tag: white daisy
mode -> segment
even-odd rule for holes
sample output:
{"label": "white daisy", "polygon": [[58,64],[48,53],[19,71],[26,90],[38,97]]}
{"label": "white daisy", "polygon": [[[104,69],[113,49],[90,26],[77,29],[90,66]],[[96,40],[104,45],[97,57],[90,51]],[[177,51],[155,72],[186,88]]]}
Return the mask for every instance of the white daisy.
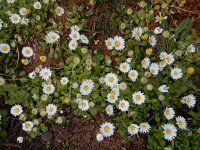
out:
{"label": "white daisy", "polygon": [[121,82],[119,86],[120,90],[124,91],[125,90],[127,89],[127,84],[125,82]]}
{"label": "white daisy", "polygon": [[172,54],[167,54],[164,60],[165,60],[165,62],[169,65],[173,64],[174,60],[174,58]]}
{"label": "white daisy", "polygon": [[62,85],[66,85],[69,81],[67,77],[62,77],[60,81],[60,82]]}
{"label": "white daisy", "polygon": [[164,131],[163,130],[164,135],[164,139],[165,139],[169,141],[170,141],[174,139],[175,139],[176,135],[177,135],[177,131],[176,127],[172,124],[168,124],[170,123],[162,125],[162,127]]}
{"label": "white daisy", "polygon": [[99,132],[96,136],[96,140],[100,142],[101,141],[104,139],[103,135],[100,133]]}
{"label": "white daisy", "polygon": [[100,127],[100,130],[101,134],[105,137],[109,137],[113,135],[114,133],[115,126],[113,124],[107,122],[103,123]]}
{"label": "white daisy", "polygon": [[128,76],[134,83],[138,77],[138,73],[137,70],[132,69],[132,70],[129,71]]}
{"label": "white daisy", "polygon": [[22,51],[22,55],[25,57],[29,57],[33,56],[33,49],[30,47],[23,47]]}
{"label": "white daisy", "polygon": [[17,137],[17,141],[18,143],[22,143],[23,141],[23,137],[19,136],[21,137]]}
{"label": "white daisy", "polygon": [[167,63],[165,61],[161,61],[160,63],[159,61],[159,69],[161,72],[164,68],[165,66],[166,68]]}
{"label": "white daisy", "polygon": [[166,108],[164,112],[165,117],[169,120],[173,119],[175,114],[175,112],[173,108]]}
{"label": "white daisy", "polygon": [[181,69],[176,67],[172,69],[171,70],[171,74],[170,72],[171,77],[175,80],[182,78],[183,74]]}
{"label": "white daisy", "polygon": [[40,2],[38,1],[37,1],[33,3],[33,7],[38,10],[41,9],[42,6]]}
{"label": "white daisy", "polygon": [[112,87],[116,84],[118,84],[118,79],[117,75],[116,75],[112,73],[107,73],[105,77],[104,78],[105,84],[108,86]]}
{"label": "white daisy", "polygon": [[158,75],[159,69],[159,65],[156,63],[152,63],[149,68],[149,71],[154,75]]}
{"label": "white daisy", "polygon": [[69,49],[74,50],[77,48],[78,44],[76,41],[72,40],[71,40],[68,45],[69,47]]}
{"label": "white daisy", "polygon": [[150,45],[154,47],[156,45],[157,41],[155,37],[154,36],[150,36],[149,39],[149,41]]}
{"label": "white daisy", "polygon": [[163,31],[163,29],[159,27],[156,27],[154,30],[154,34],[161,34]]}
{"label": "white daisy", "polygon": [[145,99],[146,99],[144,93],[143,94],[140,90],[139,92],[136,92],[132,95],[133,103],[140,105],[144,103]]}
{"label": "white daisy", "polygon": [[7,0],[7,3],[14,3],[16,1],[14,0]]}
{"label": "white daisy", "polygon": [[196,103],[196,99],[194,95],[191,94],[183,97],[182,98],[181,102],[184,104],[187,104],[189,108],[194,107]]}
{"label": "white daisy", "polygon": [[28,121],[24,123],[22,123],[22,128],[23,130],[29,132],[27,131],[31,131],[34,125],[33,123],[34,122]]}
{"label": "white daisy", "polygon": [[126,62],[129,63],[131,63],[132,59],[133,58],[127,58]]}
{"label": "white daisy", "polygon": [[77,41],[80,39],[80,33],[76,31],[72,31],[69,36],[72,40]]}
{"label": "white daisy", "polygon": [[17,104],[17,105],[12,106],[11,110],[10,111],[11,114],[16,117],[17,116],[21,115],[23,111],[23,107],[22,106]]}
{"label": "white daisy", "polygon": [[19,10],[20,15],[24,16],[28,14],[29,12],[29,10],[27,8],[23,7]]}
{"label": "white daisy", "polygon": [[34,79],[36,76],[36,72],[34,71],[30,73],[28,74],[30,75],[28,75],[30,79]]}
{"label": "white daisy", "polygon": [[128,132],[130,135],[134,135],[138,133],[139,129],[139,126],[135,124],[131,124],[128,128]]}
{"label": "white daisy", "polygon": [[164,93],[168,92],[169,87],[165,86],[167,85],[162,85],[157,89],[161,92]]}
{"label": "white daisy", "polygon": [[125,100],[121,100],[120,99],[119,104],[118,106],[120,110],[124,112],[124,111],[128,111],[129,107],[129,102]]}
{"label": "white daisy", "polygon": [[12,14],[10,17],[11,22],[14,24],[19,24],[21,20],[21,17],[17,14]]}
{"label": "white daisy", "polygon": [[187,123],[184,117],[180,116],[176,117],[176,123],[179,127],[181,129],[186,129],[187,127]]}
{"label": "white daisy", "polygon": [[39,73],[39,75],[42,79],[46,81],[51,77],[52,73],[53,72],[49,69],[45,67],[46,68],[42,68]]}
{"label": "white daisy", "polygon": [[112,87],[111,94],[118,96],[119,96],[120,92],[119,94],[119,88],[113,88]]}
{"label": "white daisy", "polygon": [[21,20],[21,24],[24,25],[28,25],[29,21],[29,19],[23,17]]}
{"label": "white daisy", "polygon": [[165,60],[165,58],[166,58],[168,54],[165,52],[161,52],[159,56],[161,60]]}
{"label": "white daisy", "polygon": [[112,50],[114,47],[114,39],[110,37],[110,39],[109,37],[106,41],[105,39],[105,44],[108,50]]}
{"label": "white daisy", "polygon": [[78,108],[82,110],[83,111],[87,111],[89,108],[89,104],[88,100],[83,100],[78,104]]}
{"label": "white daisy", "polygon": [[119,69],[121,72],[126,73],[130,70],[130,65],[126,62],[124,62],[120,64]]}
{"label": "white daisy", "polygon": [[53,44],[53,43],[57,42],[60,38],[60,37],[57,33],[53,32],[51,32],[47,33],[47,35],[45,37],[46,42],[49,43]]}
{"label": "white daisy", "polygon": [[83,34],[81,34],[80,37],[81,42],[85,44],[89,44],[89,40],[87,36]]}
{"label": "white daisy", "polygon": [[74,31],[79,32],[80,30],[79,26],[75,25],[74,24],[71,28],[71,31]]}
{"label": "white daisy", "polygon": [[187,51],[193,53],[197,50],[194,49],[196,49],[192,43],[191,46],[190,44],[187,48]]}
{"label": "white daisy", "polygon": [[53,104],[48,104],[46,107],[46,113],[48,116],[52,116],[56,114],[57,110],[57,106]]}
{"label": "white daisy", "polygon": [[3,43],[1,44],[0,45],[0,52],[4,54],[6,54],[10,52],[10,46],[8,44],[4,43]]}
{"label": "white daisy", "polygon": [[147,57],[143,59],[141,63],[143,68],[147,69],[149,67],[150,63],[150,59]]}
{"label": "white daisy", "polygon": [[156,21],[154,22],[159,22],[161,25],[162,21],[163,21],[168,18],[166,17],[168,16],[164,16],[164,18],[161,13],[161,12],[158,13],[160,14],[156,16]]}
{"label": "white daisy", "polygon": [[43,87],[43,93],[47,95],[48,95],[52,94],[55,90],[55,88],[53,84],[44,84]]}
{"label": "white daisy", "polygon": [[114,113],[114,109],[112,105],[108,105],[105,110],[106,110],[106,113],[110,116],[112,116]]}
{"label": "white daisy", "polygon": [[84,80],[80,86],[80,93],[83,95],[89,95],[91,93],[94,86],[94,82],[91,80],[85,80],[85,82]]}
{"label": "white daisy", "polygon": [[114,39],[114,48],[118,51],[119,51],[125,48],[125,42],[123,38],[119,36],[115,36]]}
{"label": "white daisy", "polygon": [[141,123],[139,129],[139,130],[141,133],[145,133],[149,132],[150,128],[151,128],[149,124],[147,123]]}
{"label": "white daisy", "polygon": [[118,101],[118,96],[111,93],[108,93],[107,97],[107,101],[111,103],[115,103],[116,101],[117,99]]}
{"label": "white daisy", "polygon": [[62,7],[58,6],[57,6],[55,10],[55,11],[57,15],[58,16],[62,16],[64,13],[64,9]]}
{"label": "white daisy", "polygon": [[140,38],[144,32],[144,31],[141,27],[137,27],[133,29],[132,32],[132,38],[135,38],[136,40],[140,40]]}

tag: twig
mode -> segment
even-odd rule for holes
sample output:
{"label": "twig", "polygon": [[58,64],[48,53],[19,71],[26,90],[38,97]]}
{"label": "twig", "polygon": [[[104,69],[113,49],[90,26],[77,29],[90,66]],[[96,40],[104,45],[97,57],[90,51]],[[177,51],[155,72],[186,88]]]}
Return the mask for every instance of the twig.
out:
{"label": "twig", "polygon": [[15,68],[16,69],[18,65],[19,61],[19,55],[20,57],[19,51],[17,46],[17,51],[18,57],[17,62]]}

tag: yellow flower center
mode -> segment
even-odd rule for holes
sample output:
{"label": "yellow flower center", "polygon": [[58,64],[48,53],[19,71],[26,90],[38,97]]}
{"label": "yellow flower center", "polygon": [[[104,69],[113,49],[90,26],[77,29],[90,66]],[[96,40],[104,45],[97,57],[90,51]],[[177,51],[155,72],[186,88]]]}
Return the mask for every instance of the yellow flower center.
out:
{"label": "yellow flower center", "polygon": [[164,17],[163,16],[159,16],[159,21],[163,21],[164,19]]}
{"label": "yellow flower center", "polygon": [[111,82],[111,84],[114,80],[114,78],[113,77],[109,77],[109,82]]}
{"label": "yellow flower center", "polygon": [[73,44],[70,46],[75,47],[75,43],[71,43]]}
{"label": "yellow flower center", "polygon": [[51,91],[51,87],[49,85],[46,89],[47,91]]}
{"label": "yellow flower center", "polygon": [[137,31],[135,34],[137,36],[141,35],[139,34],[141,33]]}
{"label": "yellow flower center", "polygon": [[126,106],[125,105],[124,103],[121,103],[121,106],[122,108]]}
{"label": "yellow flower center", "polygon": [[118,41],[116,41],[115,44],[116,47],[118,47],[122,44]]}
{"label": "yellow flower center", "polygon": [[86,105],[83,101],[82,104],[81,104],[84,109],[86,106]]}
{"label": "yellow flower center", "polygon": [[146,125],[143,125],[140,127],[145,128],[146,128]]}
{"label": "yellow flower center", "polygon": [[26,55],[27,54],[30,54],[30,50],[25,50]]}
{"label": "yellow flower center", "polygon": [[168,109],[165,113],[166,115],[170,115],[170,111]]}
{"label": "yellow flower center", "polygon": [[57,13],[60,13],[61,11],[61,9],[59,8],[57,8]]}
{"label": "yellow flower center", "polygon": [[17,17],[15,15],[13,18],[14,21],[17,21]]}
{"label": "yellow flower center", "polygon": [[86,91],[90,88],[87,86],[88,85],[84,86],[84,90]]}
{"label": "yellow flower center", "polygon": [[176,72],[175,70],[174,75],[177,76],[178,74],[177,70]]}
{"label": "yellow flower center", "polygon": [[53,107],[50,107],[49,110],[49,112],[53,112],[54,111]]}
{"label": "yellow flower center", "polygon": [[131,75],[131,77],[135,77],[135,73],[133,72],[129,75]]}
{"label": "yellow flower center", "polygon": [[44,76],[48,76],[48,72],[46,72],[45,71]]}
{"label": "yellow flower center", "polygon": [[171,59],[170,58],[170,57],[167,57],[166,59],[169,63]]}
{"label": "yellow flower center", "polygon": [[30,128],[30,124],[25,124],[25,128]]}
{"label": "yellow flower center", "polygon": [[167,135],[171,134],[171,130],[170,129],[166,129],[166,134],[169,134]]}
{"label": "yellow flower center", "polygon": [[183,124],[183,123],[180,119],[180,121],[178,121],[178,123],[181,127]]}
{"label": "yellow flower center", "polygon": [[107,45],[108,43],[108,46],[110,46],[112,45],[111,41],[108,41]]}
{"label": "yellow flower center", "polygon": [[141,98],[141,96],[140,95],[136,95],[136,99],[138,102]]}
{"label": "yellow flower center", "polygon": [[151,71],[154,75],[155,71],[154,68],[153,70],[152,68]]}
{"label": "yellow flower center", "polygon": [[73,34],[73,38],[77,38],[77,35],[75,34]]}
{"label": "yellow flower center", "polygon": [[142,63],[144,65],[146,65],[146,60],[143,60]]}
{"label": "yellow flower center", "polygon": [[132,131],[134,131],[136,129],[135,126],[131,126],[130,129]]}
{"label": "yellow flower center", "polygon": [[5,51],[7,51],[8,47],[7,49],[7,46],[2,46],[2,50]]}
{"label": "yellow flower center", "polygon": [[189,98],[187,98],[187,103],[190,103],[191,101],[191,99]]}
{"label": "yellow flower center", "polygon": [[126,65],[123,65],[122,68],[124,70],[127,68]]}
{"label": "yellow flower center", "polygon": [[53,39],[56,39],[56,36],[54,35],[53,34],[51,38]]}
{"label": "yellow flower center", "polygon": [[15,108],[15,112],[18,113],[20,111],[19,108]]}
{"label": "yellow flower center", "polygon": [[110,131],[110,127],[109,126],[105,126],[104,129],[105,132],[109,132]]}
{"label": "yellow flower center", "polygon": [[110,98],[112,100],[114,100],[115,96],[113,95],[111,95]]}

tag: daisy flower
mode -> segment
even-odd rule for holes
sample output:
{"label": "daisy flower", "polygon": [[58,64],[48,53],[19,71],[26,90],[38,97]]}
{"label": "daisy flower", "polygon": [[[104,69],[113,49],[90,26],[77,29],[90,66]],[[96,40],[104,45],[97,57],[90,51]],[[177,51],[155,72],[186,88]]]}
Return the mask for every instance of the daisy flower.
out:
{"label": "daisy flower", "polygon": [[149,71],[154,75],[158,75],[159,69],[159,65],[156,63],[152,63],[149,68]]}
{"label": "daisy flower", "polygon": [[37,1],[33,3],[33,7],[38,10],[41,9],[42,6],[40,2],[38,1]]}
{"label": "daisy flower", "polygon": [[62,85],[66,85],[69,81],[67,77],[62,77],[60,81],[60,82]]}
{"label": "daisy flower", "polygon": [[56,114],[57,110],[57,106],[53,104],[48,104],[46,107],[46,113],[48,116],[52,116]]}
{"label": "daisy flower", "polygon": [[186,129],[187,125],[187,123],[184,117],[180,116],[176,117],[176,123],[179,127],[181,129]]}
{"label": "daisy flower", "polygon": [[22,128],[23,130],[29,132],[27,131],[31,131],[34,125],[33,123],[34,122],[28,121],[24,123],[22,123]]}
{"label": "daisy flower", "polygon": [[130,70],[130,65],[126,62],[124,62],[120,64],[119,69],[121,72],[126,73]]}
{"label": "daisy flower", "polygon": [[70,50],[75,50],[77,48],[78,44],[76,41],[72,40],[71,40],[68,45]]}
{"label": "daisy flower", "polygon": [[196,103],[196,99],[194,95],[191,94],[183,97],[182,98],[181,102],[184,104],[187,104],[189,108],[194,107]]}
{"label": "daisy flower", "polygon": [[57,6],[55,10],[55,11],[57,15],[58,16],[62,16],[64,13],[64,9],[62,7],[58,6]]}
{"label": "daisy flower", "polygon": [[143,68],[147,69],[149,67],[150,63],[150,59],[147,57],[143,59],[141,63]]}
{"label": "daisy flower", "polygon": [[7,3],[14,3],[16,1],[14,0],[7,0]]}
{"label": "daisy flower", "polygon": [[164,139],[165,139],[169,141],[170,141],[174,139],[175,139],[176,135],[177,135],[177,131],[176,127],[172,124],[168,124],[170,123],[162,125],[162,127],[164,131],[163,130],[164,135]]}
{"label": "daisy flower", "polygon": [[110,37],[110,39],[109,37],[106,41],[105,39],[105,44],[108,50],[112,50],[114,47],[114,39]]}
{"label": "daisy flower", "polygon": [[23,141],[23,137],[19,136],[21,137],[17,137],[17,141],[18,143],[22,143]]}
{"label": "daisy flower", "polygon": [[172,54],[167,54],[164,60],[165,60],[165,62],[169,65],[173,64],[174,60],[174,58]]}
{"label": "daisy flower", "polygon": [[172,69],[171,70],[171,74],[170,72],[171,77],[175,80],[182,78],[183,74],[181,69],[176,67]]}
{"label": "daisy flower", "polygon": [[138,77],[138,73],[137,70],[132,69],[132,70],[129,71],[128,76],[134,83]]}
{"label": "daisy flower", "polygon": [[19,10],[20,15],[24,16],[28,14],[29,12],[29,10],[27,8],[23,7]]}
{"label": "daisy flower", "polygon": [[163,85],[158,88],[158,90],[163,93],[169,92],[168,91],[169,87],[165,86],[167,85]]}
{"label": "daisy flower", "polygon": [[49,69],[45,67],[46,68],[42,68],[39,73],[39,75],[42,79],[46,81],[51,77],[52,73],[53,72]]}
{"label": "daisy flower", "polygon": [[141,123],[139,129],[139,130],[141,133],[145,133],[149,132],[150,128],[151,128],[149,124],[147,123]]}
{"label": "daisy flower", "polygon": [[112,116],[114,114],[114,110],[112,105],[108,105],[105,110],[106,110],[106,113],[110,116]]}
{"label": "daisy flower", "polygon": [[80,30],[79,26],[75,25],[74,24],[71,28],[71,31],[74,31],[79,32]]}
{"label": "daisy flower", "polygon": [[149,41],[150,45],[154,47],[156,45],[157,41],[155,37],[154,36],[150,36],[149,39]]}
{"label": "daisy flower", "polygon": [[143,104],[146,98],[145,97],[144,92],[143,94],[140,90],[139,92],[135,92],[132,96],[132,98],[134,103],[139,105]]}
{"label": "daisy flower", "polygon": [[105,137],[109,137],[113,135],[114,133],[115,126],[113,124],[106,122],[104,123],[100,126],[100,133]]}
{"label": "daisy flower", "polygon": [[87,111],[89,108],[89,104],[88,100],[83,100],[78,104],[78,108],[83,111]]}
{"label": "daisy flower", "polygon": [[166,68],[167,63],[165,61],[161,61],[160,63],[159,61],[159,69],[161,72],[164,68],[165,66]]}
{"label": "daisy flower", "polygon": [[132,38],[135,38],[136,40],[140,40],[140,38],[144,32],[144,31],[141,27],[137,27],[133,29],[132,32]]}
{"label": "daisy flower", "polygon": [[16,117],[17,116],[21,115],[23,111],[23,107],[20,105],[16,105],[12,106],[12,107],[10,111],[11,114]]}
{"label": "daisy flower", "polygon": [[119,86],[120,90],[124,91],[125,90],[127,89],[127,84],[125,82],[121,82]]}
{"label": "daisy flower", "polygon": [[158,13],[160,14],[156,16],[156,21],[154,22],[159,22],[161,25],[162,21],[163,21],[168,18],[166,17],[168,16],[164,16],[164,18],[161,13],[161,12]]}
{"label": "daisy flower", "polygon": [[4,43],[0,44],[0,52],[4,54],[6,54],[10,52],[10,46],[7,44]]}
{"label": "daisy flower", "polygon": [[111,73],[107,73],[104,79],[106,85],[110,87],[112,87],[116,84],[118,84],[118,78],[116,74]]}
{"label": "daisy flower", "polygon": [[29,57],[33,56],[33,49],[30,47],[23,47],[22,51],[22,55],[25,57]]}
{"label": "daisy flower", "polygon": [[156,27],[154,30],[154,34],[161,34],[163,31],[163,29],[159,27]]}
{"label": "daisy flower", "polygon": [[28,25],[29,21],[29,19],[23,17],[21,20],[21,24],[24,25]]}
{"label": "daisy flower", "polygon": [[55,88],[53,84],[44,84],[43,87],[43,93],[47,95],[48,95],[52,94],[55,90]]}
{"label": "daisy flower", "polygon": [[193,53],[196,51],[194,45],[190,44],[192,45],[190,45],[187,47],[187,51]]}
{"label": "daisy flower", "polygon": [[99,132],[96,136],[96,140],[99,142],[103,140],[104,138],[102,134],[100,133]]}
{"label": "daisy flower", "polygon": [[72,31],[69,36],[72,40],[77,41],[80,39],[80,33],[76,31]]}
{"label": "daisy flower", "polygon": [[28,74],[30,75],[28,75],[30,79],[34,79],[36,76],[36,75],[35,71],[32,72]]}
{"label": "daisy flower", "polygon": [[111,94],[118,96],[119,96],[120,92],[119,94],[119,88],[113,88],[112,87]]}
{"label": "daisy flower", "polygon": [[127,111],[128,111],[129,107],[129,102],[125,100],[121,100],[120,99],[119,104],[118,106],[120,110],[124,112]]}
{"label": "daisy flower", "polygon": [[161,52],[159,56],[161,60],[165,60],[165,58],[166,58],[168,54],[165,52]]}
{"label": "daisy flower", "polygon": [[116,101],[117,99],[118,101],[118,96],[110,93],[108,93],[107,97],[107,101],[110,103],[115,103]]}
{"label": "daisy flower", "polygon": [[81,42],[85,44],[89,44],[89,41],[88,37],[83,34],[81,34],[80,37]]}
{"label": "daisy flower", "polygon": [[47,33],[47,35],[45,37],[46,42],[50,44],[52,44],[56,42],[60,39],[60,36],[55,32],[51,32]]}
{"label": "daisy flower", "polygon": [[21,20],[21,17],[17,14],[12,14],[10,17],[11,22],[14,24],[19,24]]}
{"label": "daisy flower", "polygon": [[91,80],[85,80],[85,82],[84,80],[80,86],[80,93],[83,95],[89,95],[91,93],[94,86],[94,82]]}
{"label": "daisy flower", "polygon": [[115,36],[114,39],[114,48],[118,51],[119,51],[125,48],[125,42],[123,38],[119,36]]}
{"label": "daisy flower", "polygon": [[128,128],[128,132],[130,135],[134,135],[138,133],[139,129],[139,126],[135,124],[131,124]]}
{"label": "daisy flower", "polygon": [[173,108],[166,108],[164,112],[165,117],[169,120],[173,119],[175,114],[175,112]]}

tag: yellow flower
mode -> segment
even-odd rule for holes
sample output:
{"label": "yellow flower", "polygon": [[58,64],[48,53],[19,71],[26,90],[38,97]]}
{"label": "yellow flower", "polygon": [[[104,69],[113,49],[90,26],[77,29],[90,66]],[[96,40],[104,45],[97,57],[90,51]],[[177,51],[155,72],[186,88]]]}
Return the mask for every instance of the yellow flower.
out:
{"label": "yellow flower", "polygon": [[28,60],[26,59],[21,59],[21,61],[24,65],[28,65]]}
{"label": "yellow flower", "polygon": [[153,49],[152,48],[148,48],[147,50],[146,48],[146,53],[147,55],[151,55],[153,51]]}
{"label": "yellow flower", "polygon": [[39,57],[42,62],[46,61],[46,56],[41,56]]}
{"label": "yellow flower", "polygon": [[141,37],[143,40],[147,40],[148,39],[148,35],[146,34],[145,34]]}
{"label": "yellow flower", "polygon": [[130,15],[134,12],[133,11],[131,7],[130,6],[127,10],[127,14]]}
{"label": "yellow flower", "polygon": [[187,70],[188,75],[189,74],[193,74],[195,70],[193,67],[188,67]]}
{"label": "yellow flower", "polygon": [[64,99],[64,102],[67,104],[69,104],[71,100],[70,101],[70,97],[69,99],[68,97]]}

